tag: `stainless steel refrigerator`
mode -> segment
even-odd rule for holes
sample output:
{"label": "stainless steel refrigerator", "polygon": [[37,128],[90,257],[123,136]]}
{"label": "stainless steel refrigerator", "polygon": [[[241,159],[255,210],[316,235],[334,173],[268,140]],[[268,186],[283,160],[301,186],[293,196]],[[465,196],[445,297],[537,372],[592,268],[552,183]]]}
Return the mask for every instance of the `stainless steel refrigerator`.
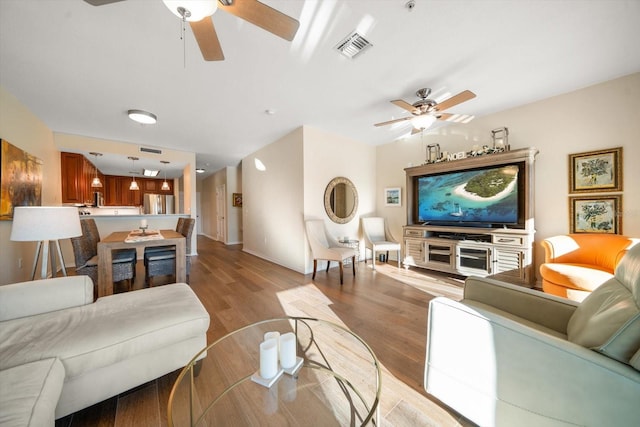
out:
{"label": "stainless steel refrigerator", "polygon": [[143,203],[144,213],[147,214],[174,214],[174,195],[150,194],[145,194]]}

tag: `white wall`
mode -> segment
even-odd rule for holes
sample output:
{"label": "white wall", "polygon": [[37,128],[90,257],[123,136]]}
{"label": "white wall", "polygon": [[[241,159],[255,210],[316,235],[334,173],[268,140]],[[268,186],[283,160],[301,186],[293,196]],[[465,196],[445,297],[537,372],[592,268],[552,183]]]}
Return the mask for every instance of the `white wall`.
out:
{"label": "white wall", "polygon": [[[33,155],[43,161],[42,170],[43,175],[42,190],[42,205],[59,205],[61,201],[61,190],[60,156],[54,144],[52,131],[13,96],[0,86],[0,138],[6,140],[15,146]],[[11,242],[10,237],[12,221],[0,221],[0,284],[7,284],[30,279],[30,274],[36,247],[36,242]],[[62,249],[70,249],[69,240],[61,242]],[[18,268],[18,259],[22,259],[22,268]]]}
{"label": "white wall", "polygon": [[[286,136],[246,157],[242,160],[243,206],[243,250],[296,271],[302,271],[305,264],[305,242],[303,222],[304,173],[303,168],[303,128],[298,128]],[[264,170],[259,170],[256,166],[256,160],[264,166]]]}
{"label": "white wall", "polygon": [[[423,164],[426,144],[439,143],[442,150],[453,152],[470,150],[473,144],[490,144],[492,129],[507,127],[509,131],[509,141],[512,149],[534,147],[539,149],[535,167],[535,213],[536,241],[558,234],[569,233],[568,154],[623,146],[623,180],[624,184],[622,222],[623,234],[636,237],[640,236],[640,193],[637,188],[640,178],[640,143],[640,73],[628,76],[534,103],[476,119],[468,125],[453,125],[424,135],[422,140],[419,134],[408,140],[389,143],[377,148],[378,165],[377,170],[378,182],[376,191],[379,195],[383,188],[401,184],[404,192],[406,186],[404,168]],[[406,209],[384,208],[382,198],[377,196],[377,211],[391,221],[393,234],[399,237],[406,220]],[[544,253],[542,248],[536,243],[536,274]],[[403,207],[406,207],[406,194],[403,194]]]}

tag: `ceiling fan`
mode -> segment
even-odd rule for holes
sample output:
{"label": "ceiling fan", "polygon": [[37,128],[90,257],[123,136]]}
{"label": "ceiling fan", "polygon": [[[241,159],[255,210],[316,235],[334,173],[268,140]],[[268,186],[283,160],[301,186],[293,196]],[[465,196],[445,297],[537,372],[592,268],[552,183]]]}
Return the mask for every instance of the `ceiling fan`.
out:
{"label": "ceiling fan", "polygon": [[[294,38],[299,26],[298,21],[256,0],[163,0],[166,6],[177,16],[189,23],[203,56],[206,61],[217,61],[224,60],[224,55],[213,24],[212,15],[219,8],[249,22],[286,40],[290,41]],[[124,0],[84,0],[85,2],[94,6],[99,6],[119,2]]]}
{"label": "ceiling fan", "polygon": [[[414,128],[412,135],[430,127],[436,120],[447,120],[452,118],[456,115],[449,113],[443,113],[442,111],[469,100],[475,98],[475,94],[468,90],[459,93],[439,103],[434,100],[428,98],[431,92],[431,88],[421,88],[415,94],[421,99],[412,104],[402,100],[396,100],[390,101],[395,105],[408,111],[412,114],[411,116],[375,124],[374,126],[383,126],[404,121],[410,121]],[[466,116],[468,119],[461,121],[466,123],[471,120],[474,116]]]}

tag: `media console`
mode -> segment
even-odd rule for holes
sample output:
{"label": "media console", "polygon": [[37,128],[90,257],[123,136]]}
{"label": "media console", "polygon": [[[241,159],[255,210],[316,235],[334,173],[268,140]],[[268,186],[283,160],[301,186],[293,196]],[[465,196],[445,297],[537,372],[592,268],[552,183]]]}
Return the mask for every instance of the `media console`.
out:
{"label": "media console", "polygon": [[[434,163],[405,169],[407,177],[407,224],[403,229],[403,261],[405,265],[425,268],[462,275],[492,276],[513,283],[530,287],[534,285],[533,256],[534,230],[533,217],[533,166],[537,149],[529,148],[453,161]],[[488,224],[477,226],[472,224],[458,225],[437,225],[417,223],[415,211],[417,198],[416,177],[450,171],[462,171],[479,167],[514,163],[512,162],[524,162],[522,182],[521,225],[510,227],[505,225],[494,228]]]}

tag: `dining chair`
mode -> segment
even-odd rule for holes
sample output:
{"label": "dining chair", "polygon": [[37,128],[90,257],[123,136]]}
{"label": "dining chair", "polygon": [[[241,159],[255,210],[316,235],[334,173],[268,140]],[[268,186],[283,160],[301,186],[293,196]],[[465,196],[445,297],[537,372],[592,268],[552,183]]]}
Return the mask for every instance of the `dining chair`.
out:
{"label": "dining chair", "polygon": [[376,251],[386,251],[386,260],[388,261],[389,255],[389,251],[397,251],[397,255],[398,267],[400,267],[401,257],[401,244],[394,239],[388,228],[385,218],[379,217],[369,217],[367,218],[362,218],[361,221],[362,228],[365,244],[365,265],[366,263],[366,250],[369,249],[372,251],[372,261],[374,271],[375,267]]}
{"label": "dining chair", "polygon": [[[155,252],[151,252],[145,255],[144,259],[145,269],[145,281],[151,288],[153,285],[153,277],[157,276],[176,275],[176,251],[174,249]],[[187,284],[189,281],[189,277],[191,262],[190,258],[192,233],[195,225],[195,219],[191,218],[185,218],[182,228],[180,232],[186,239],[186,272]]]}
{"label": "dining chair", "polygon": [[[168,250],[175,250],[175,245],[171,245],[167,246],[162,246],[144,247],[144,255],[160,252]],[[178,218],[178,219],[175,231],[182,234],[182,229],[184,225],[187,218],[183,217]]]}
{"label": "dining chair", "polygon": [[354,277],[356,273],[355,266],[355,249],[340,245],[335,238],[328,233],[323,220],[307,220],[305,223],[307,236],[312,252],[314,265],[313,270],[312,280],[315,279],[318,260],[327,260],[327,266],[326,270],[328,273],[331,261],[336,261],[339,263],[340,277],[340,284],[343,285],[343,264],[345,260],[351,259]]}
{"label": "dining chair", "polygon": [[[100,237],[97,226],[93,218],[88,218],[80,220],[82,232],[81,236],[71,238],[71,243],[73,248],[77,275],[86,275],[90,277],[94,284],[94,294],[97,294],[96,289],[98,281],[98,261],[97,248]],[[131,290],[135,274],[137,258],[137,254],[135,249],[122,249],[113,251],[113,281],[116,282],[127,280],[127,289]]]}

